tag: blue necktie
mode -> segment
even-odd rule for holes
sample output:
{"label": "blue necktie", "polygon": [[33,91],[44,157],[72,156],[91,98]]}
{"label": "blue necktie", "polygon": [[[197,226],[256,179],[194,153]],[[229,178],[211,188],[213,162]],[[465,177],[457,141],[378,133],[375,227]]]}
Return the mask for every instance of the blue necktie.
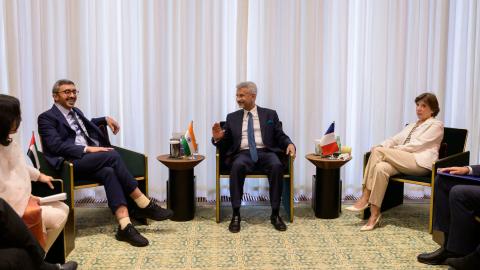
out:
{"label": "blue necktie", "polygon": [[251,112],[248,112],[248,127],[247,131],[248,139],[248,143],[251,157],[254,162],[256,162],[258,161],[258,157],[255,140],[254,130],[253,121],[253,117]]}

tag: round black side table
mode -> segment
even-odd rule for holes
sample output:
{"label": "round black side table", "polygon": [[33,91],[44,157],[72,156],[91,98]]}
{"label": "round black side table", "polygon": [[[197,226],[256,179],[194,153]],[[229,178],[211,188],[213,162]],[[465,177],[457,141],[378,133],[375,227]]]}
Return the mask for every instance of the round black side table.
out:
{"label": "round black side table", "polygon": [[183,158],[179,159],[171,158],[167,154],[158,156],[157,159],[162,163],[169,168],[169,178],[167,182],[167,207],[175,213],[171,219],[172,221],[188,221],[194,219],[196,205],[194,167],[206,158],[201,155],[196,155],[195,159]]}
{"label": "round black side table", "polygon": [[341,210],[341,192],[342,192],[340,176],[340,168],[346,163],[351,160],[351,158],[346,160],[333,160],[325,158],[312,154],[307,154],[305,157],[316,166],[316,174],[312,180],[312,206],[316,217],[324,219],[333,219],[339,217]]}

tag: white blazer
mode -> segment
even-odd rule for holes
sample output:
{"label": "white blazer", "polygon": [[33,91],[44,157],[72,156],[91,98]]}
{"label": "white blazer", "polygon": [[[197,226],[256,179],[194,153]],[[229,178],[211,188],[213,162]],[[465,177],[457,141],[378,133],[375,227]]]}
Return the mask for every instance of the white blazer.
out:
{"label": "white blazer", "polygon": [[433,162],[438,159],[438,153],[444,132],[444,126],[442,122],[432,117],[431,117],[415,129],[411,135],[409,144],[404,144],[406,138],[414,127],[416,123],[412,123],[408,125],[399,133],[390,138],[387,139],[381,143],[381,146],[389,148],[397,149],[408,152],[413,153],[417,164],[421,167],[431,170]]}
{"label": "white blazer", "polygon": [[4,146],[0,144],[0,197],[4,199],[16,212],[21,217],[22,217],[27,206],[31,193],[31,181],[36,181],[40,175],[39,171],[26,163],[24,153],[16,142],[16,136],[14,136],[12,143],[8,146]]}

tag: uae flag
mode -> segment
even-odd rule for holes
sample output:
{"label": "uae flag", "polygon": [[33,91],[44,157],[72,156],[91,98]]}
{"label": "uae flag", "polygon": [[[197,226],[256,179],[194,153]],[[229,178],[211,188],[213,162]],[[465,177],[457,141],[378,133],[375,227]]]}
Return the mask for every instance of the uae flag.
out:
{"label": "uae flag", "polygon": [[334,132],[335,124],[336,123],[332,122],[325,134],[321,139],[320,141],[320,145],[322,149],[322,155],[325,156],[331,155],[339,150],[336,140]]}
{"label": "uae flag", "polygon": [[182,145],[184,149],[184,152],[186,156],[190,156],[198,151],[198,145],[197,145],[194,133],[193,126],[193,122],[192,120],[189,124],[188,128],[184,136],[181,140]]}
{"label": "uae flag", "polygon": [[34,133],[33,131],[27,154],[31,160],[34,167],[38,169],[40,169],[40,164],[39,162],[36,144]]}

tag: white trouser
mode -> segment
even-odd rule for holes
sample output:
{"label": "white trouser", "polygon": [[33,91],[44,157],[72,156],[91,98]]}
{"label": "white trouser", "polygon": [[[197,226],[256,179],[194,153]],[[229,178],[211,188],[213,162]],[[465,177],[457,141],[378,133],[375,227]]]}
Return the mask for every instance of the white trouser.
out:
{"label": "white trouser", "polygon": [[42,219],[44,231],[46,231],[47,236],[45,250],[47,252],[63,229],[68,217],[69,209],[65,203],[56,201],[58,202],[53,202],[40,206],[42,210]]}

